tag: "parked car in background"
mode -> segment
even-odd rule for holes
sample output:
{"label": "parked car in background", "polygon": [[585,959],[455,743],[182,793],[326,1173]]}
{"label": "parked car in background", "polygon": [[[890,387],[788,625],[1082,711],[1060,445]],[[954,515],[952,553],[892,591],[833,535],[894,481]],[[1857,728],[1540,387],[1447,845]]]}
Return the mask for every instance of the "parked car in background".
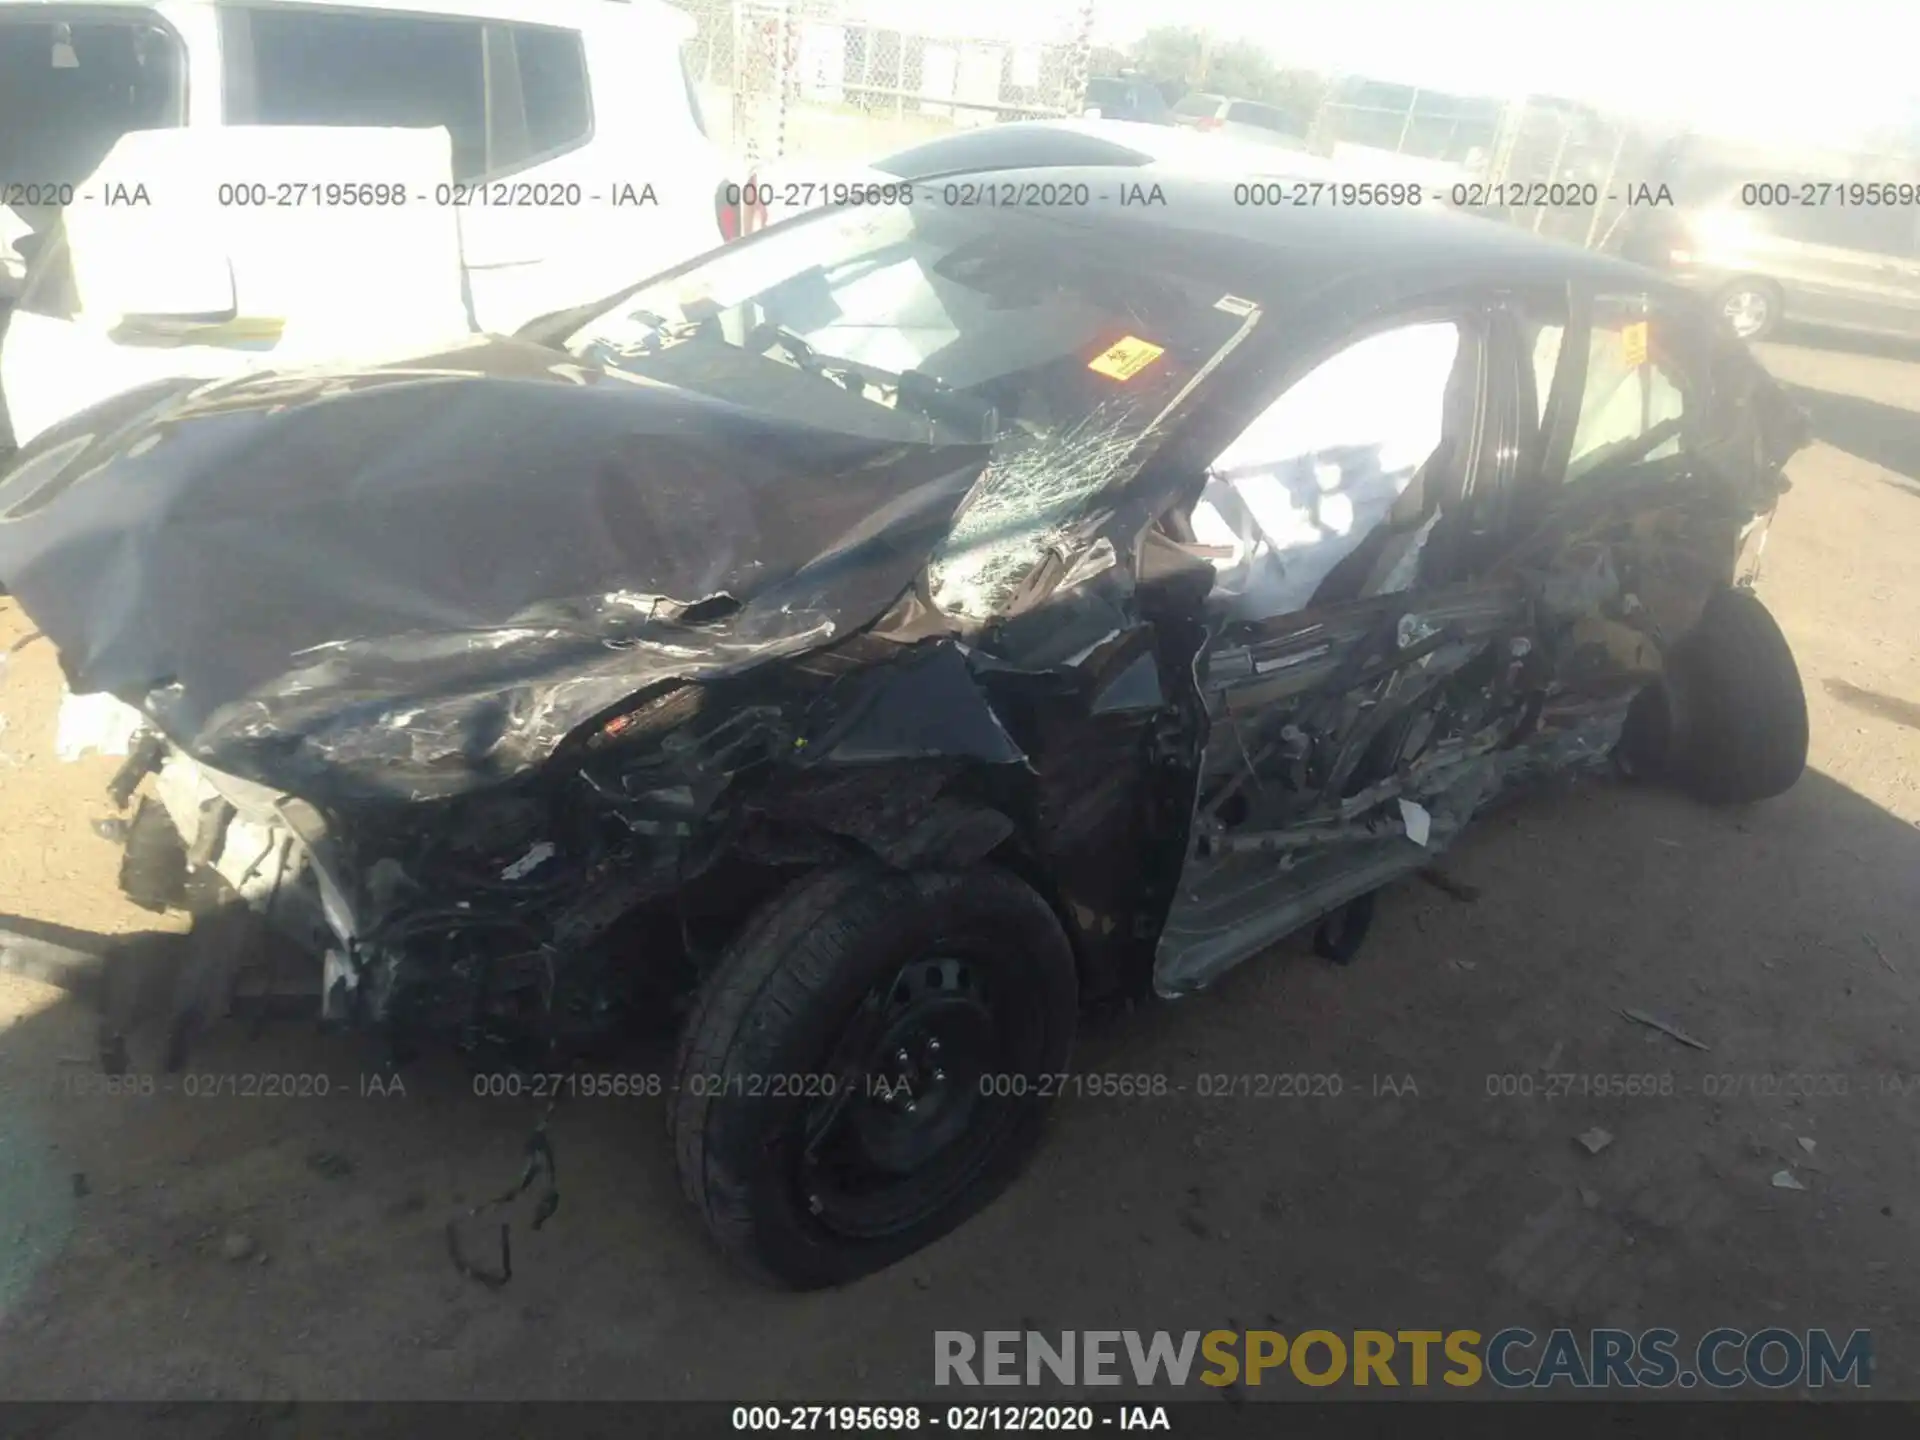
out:
{"label": "parked car in background", "polygon": [[1308,148],[1310,119],[1277,106],[1212,94],[1194,92],[1183,96],[1173,108],[1174,123],[1194,129],[1263,144],[1276,144],[1303,150]]}
{"label": "parked car in background", "polygon": [[1748,340],[1764,339],[1785,320],[1898,337],[1920,337],[1920,173],[1912,160],[1777,146],[1761,148],[1696,138],[1668,148],[1655,178],[1670,187],[1676,206],[1641,209],[1621,242],[1625,256],[1666,272],[1707,295],[1735,333]]}
{"label": "parked car in background", "polygon": [[[230,128],[324,127],[440,130],[450,153],[446,179],[403,196],[406,208],[443,208],[453,215],[473,326],[507,332],[536,316],[610,291],[639,269],[664,269],[727,238],[735,217],[719,209],[727,161],[706,134],[680,54],[695,22],[661,0],[141,0],[107,6],[0,0],[0,199],[32,233],[10,245],[28,264],[0,259],[0,272],[26,274],[36,251],[69,248],[50,236],[70,203],[109,203],[87,185],[124,135],[175,129],[192,142]],[[101,393],[113,374],[164,368],[164,356],[108,356],[98,347],[146,342],[111,338],[114,321],[51,275],[36,292],[64,292],[63,314],[31,306],[8,328],[0,387],[20,440]],[[225,220],[245,209],[281,211],[293,237],[321,211],[355,205],[399,206],[381,168],[357,176],[326,165],[332,190],[315,189],[310,171],[249,167],[248,190],[209,198],[196,222],[213,250]],[[254,362],[204,330],[187,359],[216,375]],[[337,254],[329,262],[364,275],[381,264],[374,254]],[[155,226],[184,201],[149,191]],[[212,191],[221,183],[211,148],[199,179]]]}
{"label": "parked car in background", "polygon": [[1085,89],[1084,117],[1156,124],[1174,124],[1172,110],[1157,84],[1146,76],[1135,75],[1091,76]]}
{"label": "parked car in background", "polygon": [[[1430,208],[1249,207],[1228,177],[1158,165],[951,172],[901,204],[828,207],[568,314],[389,365],[148,386],[48,430],[0,480],[0,574],[82,691],[116,695],[152,728],[117,781],[123,798],[159,767],[129,826],[123,884],[164,906],[205,866],[306,948],[322,1015],[378,1028],[401,1055],[445,1035],[484,1069],[566,1075],[637,1016],[679,1017],[674,1073],[658,1077],[683,1187],[723,1251],[776,1284],[828,1286],[893,1263],[965,1220],[1015,1179],[1069,1070],[1078,1010],[1095,1000],[1191,994],[1302,926],[1330,961],[1354,959],[1380,887],[1427,865],[1486,805],[1537,775],[1619,762],[1713,802],[1755,801],[1791,787],[1806,761],[1807,706],[1788,644],[1746,583],[1807,426],[1788,398],[1694,298],[1641,268]],[[172,1063],[254,953],[208,944],[183,990]],[[1088,193],[1087,204],[981,206],[980,185]]]}

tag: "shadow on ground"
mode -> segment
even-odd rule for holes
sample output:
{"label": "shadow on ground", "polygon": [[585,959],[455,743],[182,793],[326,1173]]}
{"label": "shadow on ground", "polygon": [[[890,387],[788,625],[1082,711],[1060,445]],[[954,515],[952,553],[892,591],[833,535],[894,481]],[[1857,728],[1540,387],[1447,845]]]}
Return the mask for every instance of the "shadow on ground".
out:
{"label": "shadow on ground", "polygon": [[1786,385],[1788,391],[1809,413],[1818,439],[1895,473],[1889,484],[1920,497],[1920,412],[1859,397],[1796,385]]}
{"label": "shadow on ground", "polygon": [[[21,1397],[422,1398],[932,1398],[934,1329],[1357,1327],[1664,1324],[1694,1338],[1716,1325],[1872,1328],[1879,1394],[1913,1394],[1920,1299],[1905,1282],[1920,1257],[1920,1166],[1910,1017],[1920,968],[1910,904],[1920,831],[1824,776],[1810,773],[1789,795],[1746,811],[1711,811],[1656,791],[1602,784],[1564,788],[1489,817],[1446,862],[1476,900],[1409,883],[1387,893],[1370,943],[1350,968],[1330,967],[1293,942],[1231,974],[1213,993],[1089,1024],[1075,1060],[1082,1073],[1146,1077],[1148,1096],[1072,1093],[1058,1107],[1050,1147],[1008,1195],[930,1251],[843,1291],[797,1296],[763,1291],[725,1267],[678,1194],[657,1094],[563,1103],[551,1122],[564,1205],[539,1233],[526,1228],[531,1201],[476,1222],[466,1212],[514,1180],[539,1102],[490,1090],[441,1056],[403,1072],[403,1092],[367,1092],[378,1066],[366,1041],[291,1023],[217,1028],[171,1080],[154,1072],[157,1042],[135,1040],[131,1074],[155,1079],[148,1093],[110,1095],[88,1050],[91,1008],[69,998],[0,1032],[4,1216],[19,1232],[0,1287],[0,1393]],[[514,1224],[513,1282],[493,1291],[455,1273],[444,1240],[450,1218],[486,1242],[499,1217]],[[1662,1016],[1712,1048],[1698,1051],[1622,1017],[1625,1007]],[[623,1061],[623,1074],[662,1075],[669,1057],[651,1041]],[[1572,1141],[1597,1125],[1612,1137],[1597,1156]]]}
{"label": "shadow on ground", "polygon": [[1822,682],[1824,690],[1836,700],[1856,710],[1910,729],[1920,731],[1920,704],[1859,686],[1841,679],[1829,677]]}

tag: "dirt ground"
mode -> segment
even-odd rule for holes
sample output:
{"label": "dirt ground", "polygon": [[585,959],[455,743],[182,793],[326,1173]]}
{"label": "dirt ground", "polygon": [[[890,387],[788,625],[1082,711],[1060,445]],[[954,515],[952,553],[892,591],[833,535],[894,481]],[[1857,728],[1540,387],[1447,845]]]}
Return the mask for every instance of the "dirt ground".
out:
{"label": "dirt ground", "polygon": [[[658,1100],[575,1101],[553,1120],[563,1204],[538,1234],[516,1210],[513,1283],[493,1292],[455,1274],[442,1239],[446,1221],[512,1182],[535,1110],[530,1101],[480,1098],[450,1063],[404,1073],[405,1095],[362,1095],[360,1043],[292,1023],[227,1027],[195,1056],[192,1072],[326,1075],[324,1099],[89,1094],[92,1015],[56,989],[0,975],[0,1395],[54,1398],[887,1398],[932,1394],[935,1329],[1192,1328],[1670,1326],[1691,1339],[1713,1326],[1872,1329],[1878,1394],[1920,1395],[1920,1144],[1920,762],[1920,361],[1829,341],[1767,352],[1813,410],[1824,442],[1798,459],[1760,587],[1799,654],[1813,716],[1813,766],[1794,792],[1746,812],[1714,812],[1659,793],[1595,783],[1532,799],[1485,822],[1446,862],[1477,900],[1411,882],[1388,893],[1371,942],[1351,969],[1332,968],[1292,942],[1235,972],[1214,993],[1095,1024],[1078,1051],[1082,1068],[1169,1076],[1166,1098],[1069,1100],[1033,1170],[988,1212],[916,1259],[841,1292],[795,1297],[755,1289],[711,1250],[676,1188]],[[58,671],[9,604],[0,601],[0,925],[106,935],[150,928],[154,918],[116,901],[113,847],[90,831],[112,762],[50,763]],[[1337,1099],[1199,1099],[1196,1076],[1279,1072],[1340,1075]],[[1671,1076],[1667,1096],[1545,1098],[1546,1074]],[[1622,1017],[1623,1006],[1663,1016],[1712,1048],[1701,1052]],[[1615,1136],[1597,1156],[1573,1142],[1593,1125]]]}

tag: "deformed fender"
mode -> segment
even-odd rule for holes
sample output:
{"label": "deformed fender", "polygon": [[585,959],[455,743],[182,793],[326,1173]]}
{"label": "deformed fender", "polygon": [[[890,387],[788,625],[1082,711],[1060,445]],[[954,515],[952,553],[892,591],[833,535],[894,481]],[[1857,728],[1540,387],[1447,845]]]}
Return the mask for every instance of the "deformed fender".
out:
{"label": "deformed fender", "polygon": [[966,648],[946,638],[903,647],[895,659],[847,677],[811,705],[781,764],[742,790],[708,832],[697,871],[728,852],[777,864],[813,863],[844,853],[846,841],[894,869],[976,864],[1014,835],[1032,806],[1033,772],[1025,750],[1009,731],[971,670]]}
{"label": "deformed fender", "polygon": [[940,797],[919,821],[899,837],[871,842],[883,861],[897,869],[930,868],[961,868],[981,862],[1013,835],[1015,828],[1012,818],[986,805],[954,797]]}
{"label": "deformed fender", "polygon": [[825,734],[808,738],[804,747],[811,765],[849,765],[924,759],[967,759],[990,765],[1028,765],[1028,758],[997,715],[972,674],[965,651],[954,641],[937,641],[918,648],[903,659],[879,672],[839,713],[830,717]]}

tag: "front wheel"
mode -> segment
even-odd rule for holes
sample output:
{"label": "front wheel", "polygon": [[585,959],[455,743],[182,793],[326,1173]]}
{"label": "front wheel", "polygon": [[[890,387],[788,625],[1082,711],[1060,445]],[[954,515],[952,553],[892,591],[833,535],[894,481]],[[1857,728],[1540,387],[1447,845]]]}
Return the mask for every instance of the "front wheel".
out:
{"label": "front wheel", "polygon": [[669,1119],[683,1187],[723,1250],[765,1281],[801,1290],[840,1284],[892,1264],[954,1228],[1005,1189],[1038,1145],[1054,1080],[1067,1067],[1077,1011],[1075,968],[1066,935],[1044,899],[1010,874],[988,867],[959,872],[893,872],[855,867],[815,873],[775,898],[751,919],[708,979],[681,1042]]}

